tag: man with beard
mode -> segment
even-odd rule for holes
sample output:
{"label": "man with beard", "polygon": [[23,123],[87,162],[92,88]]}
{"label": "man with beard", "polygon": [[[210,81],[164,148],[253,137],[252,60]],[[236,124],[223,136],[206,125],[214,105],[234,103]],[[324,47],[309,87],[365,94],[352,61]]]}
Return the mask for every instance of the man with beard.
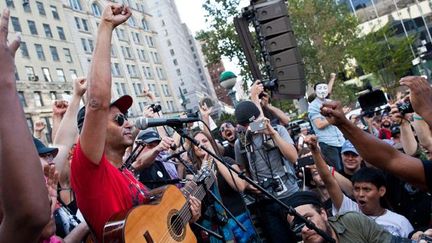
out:
{"label": "man with beard", "polygon": [[388,113],[384,113],[382,114],[381,123],[381,127],[379,130],[379,138],[382,139],[391,139],[392,136],[391,127],[392,124],[391,117]]}
{"label": "man with beard", "polygon": [[[349,243],[353,242],[360,243],[372,243],[395,242],[401,242],[399,237],[393,236],[377,224],[360,213],[354,212],[347,212],[334,217],[329,217],[326,211],[323,207],[316,193],[305,191],[295,193],[291,196],[289,204],[301,215],[314,223],[317,227],[325,232],[339,243]],[[298,219],[288,215],[288,220],[291,224],[292,228],[301,230],[302,239],[304,243],[324,243],[325,241],[320,235],[306,226]]]}
{"label": "man with beard", "polygon": [[226,122],[222,123],[219,130],[221,134],[222,138],[223,138],[228,142],[224,147],[224,152],[223,156],[229,157],[233,159],[235,159],[235,154],[234,145],[237,138],[236,129],[234,125],[231,121],[224,121]]}

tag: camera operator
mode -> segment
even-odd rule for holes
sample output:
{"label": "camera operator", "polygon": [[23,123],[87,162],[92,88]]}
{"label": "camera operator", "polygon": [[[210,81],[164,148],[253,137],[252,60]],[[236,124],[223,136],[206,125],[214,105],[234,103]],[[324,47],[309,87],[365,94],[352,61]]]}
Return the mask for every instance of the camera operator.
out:
{"label": "camera operator", "polygon": [[[297,153],[292,140],[285,128],[279,125],[272,127],[268,119],[262,117],[260,109],[251,101],[244,101],[239,103],[235,110],[235,114],[238,124],[242,126],[246,129],[244,138],[239,137],[235,144],[235,149],[236,161],[242,169],[246,169],[250,176],[259,183],[263,187],[282,201],[286,201],[290,195],[299,190],[293,164],[297,159]],[[290,229],[287,221],[281,206],[275,202],[256,194],[258,200],[257,204],[260,209],[260,220],[263,224],[266,234],[271,242],[281,242],[294,241],[295,237]],[[252,132],[252,122],[258,122],[258,132]]]}

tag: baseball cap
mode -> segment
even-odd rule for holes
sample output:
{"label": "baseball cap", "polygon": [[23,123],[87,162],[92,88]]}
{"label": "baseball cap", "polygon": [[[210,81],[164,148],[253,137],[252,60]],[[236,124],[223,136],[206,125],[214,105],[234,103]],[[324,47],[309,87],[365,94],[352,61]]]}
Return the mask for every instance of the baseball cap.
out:
{"label": "baseball cap", "polygon": [[158,133],[155,131],[151,129],[145,129],[147,130],[140,131],[140,132],[137,137],[138,137],[138,140],[140,140],[146,144],[156,141],[161,141],[161,139]]}
{"label": "baseball cap", "polygon": [[[116,100],[112,102],[111,101],[110,107],[114,106],[118,108],[123,114],[126,114],[128,110],[131,106],[133,102],[133,101],[132,97],[128,95],[123,95],[125,96],[122,96]],[[81,132],[83,126],[85,115],[85,106],[79,110],[77,117],[77,123],[79,131]]]}
{"label": "baseball cap", "polygon": [[56,156],[58,152],[58,148],[48,147],[43,144],[42,141],[36,138],[33,138],[34,143],[36,148],[39,155],[52,154],[54,158]]}
{"label": "baseball cap", "polygon": [[342,154],[346,152],[352,152],[358,155],[359,155],[359,154],[352,143],[350,141],[346,140],[345,141],[342,147],[341,152]]}
{"label": "baseball cap", "polygon": [[243,126],[248,124],[252,122],[257,118],[260,116],[260,111],[256,105],[253,102],[249,101],[242,101],[236,106],[235,111],[235,116],[238,124],[243,125]]}

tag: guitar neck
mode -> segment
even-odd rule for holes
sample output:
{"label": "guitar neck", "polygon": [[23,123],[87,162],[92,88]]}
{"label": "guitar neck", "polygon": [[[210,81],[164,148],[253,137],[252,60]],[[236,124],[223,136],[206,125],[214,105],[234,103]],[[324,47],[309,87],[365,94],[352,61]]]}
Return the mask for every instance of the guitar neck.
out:
{"label": "guitar neck", "polygon": [[[206,194],[206,188],[210,188],[215,182],[215,177],[213,173],[210,173],[203,181],[198,184],[196,182],[192,181],[191,182],[186,184],[182,189],[182,191],[185,197],[188,198],[191,196],[193,196],[199,200],[202,201],[204,198]],[[192,217],[190,210],[189,211],[190,205],[189,200],[187,200],[186,204],[180,209],[180,213],[182,216],[184,223],[187,223]]]}

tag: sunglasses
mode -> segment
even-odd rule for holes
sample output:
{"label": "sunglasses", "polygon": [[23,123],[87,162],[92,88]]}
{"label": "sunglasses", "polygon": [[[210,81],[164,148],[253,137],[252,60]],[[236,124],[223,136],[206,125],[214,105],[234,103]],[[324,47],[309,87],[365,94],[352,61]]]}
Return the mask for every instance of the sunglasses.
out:
{"label": "sunglasses", "polygon": [[231,128],[234,126],[231,124],[227,123],[225,124],[223,124],[220,128],[219,130],[221,133],[224,132],[226,129]]}
{"label": "sunglasses", "polygon": [[126,121],[128,120],[126,115],[122,114],[118,114],[114,117],[114,121],[120,126],[124,126],[123,125],[125,122]]}

